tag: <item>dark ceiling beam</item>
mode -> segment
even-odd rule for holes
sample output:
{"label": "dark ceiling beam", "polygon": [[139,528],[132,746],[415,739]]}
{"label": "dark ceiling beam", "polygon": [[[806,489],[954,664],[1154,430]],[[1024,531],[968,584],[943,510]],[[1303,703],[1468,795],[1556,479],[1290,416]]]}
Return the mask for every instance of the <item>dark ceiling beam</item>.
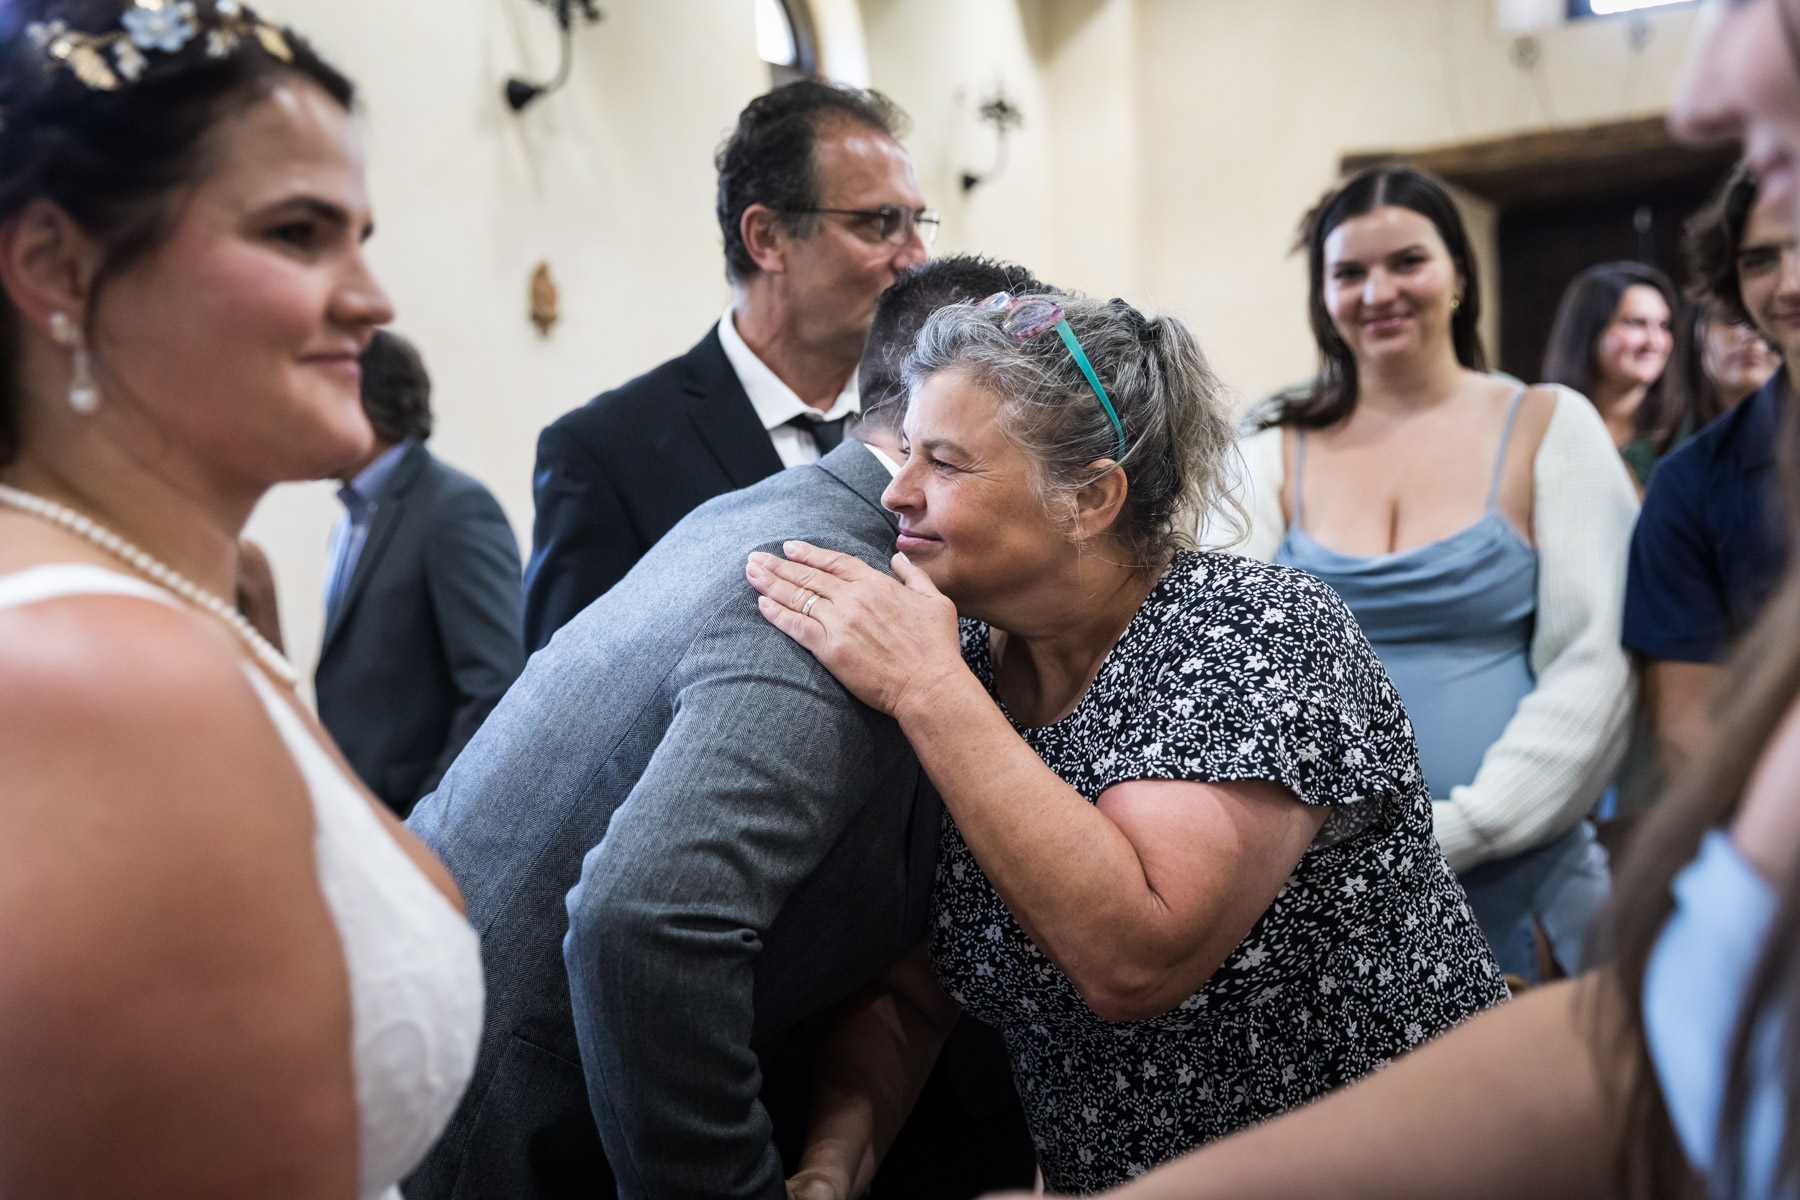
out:
{"label": "dark ceiling beam", "polygon": [[1529,201],[1624,190],[1713,170],[1722,175],[1738,157],[1737,145],[1697,148],[1678,143],[1669,132],[1665,116],[1653,116],[1537,131],[1425,149],[1357,152],[1344,155],[1339,166],[1346,175],[1376,164],[1401,163],[1428,170],[1456,186],[1503,206]]}

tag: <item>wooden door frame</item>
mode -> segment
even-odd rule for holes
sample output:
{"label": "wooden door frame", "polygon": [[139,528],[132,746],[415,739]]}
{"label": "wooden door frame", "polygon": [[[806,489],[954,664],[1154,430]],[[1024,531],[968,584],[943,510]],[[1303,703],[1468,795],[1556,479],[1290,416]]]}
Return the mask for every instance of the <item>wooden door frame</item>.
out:
{"label": "wooden door frame", "polygon": [[1370,166],[1402,162],[1431,172],[1465,192],[1502,208],[1516,203],[1563,198],[1652,184],[1711,170],[1722,176],[1735,162],[1741,150],[1735,143],[1698,148],[1677,142],[1669,131],[1665,113],[1621,120],[1541,130],[1412,151],[1375,151],[1344,154],[1339,167],[1346,176]]}

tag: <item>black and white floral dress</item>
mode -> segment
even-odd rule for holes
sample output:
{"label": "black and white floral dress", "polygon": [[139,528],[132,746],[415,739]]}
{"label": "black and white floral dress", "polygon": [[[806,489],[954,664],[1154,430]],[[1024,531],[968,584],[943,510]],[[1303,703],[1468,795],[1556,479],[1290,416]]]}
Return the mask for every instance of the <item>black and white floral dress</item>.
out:
{"label": "black and white floral dress", "polygon": [[[1353,618],[1334,592],[1308,574],[1233,556],[1177,553],[1071,715],[1045,728],[1014,728],[1055,772],[1092,803],[1112,784],[1138,779],[1265,780],[1284,785],[1303,802],[1333,809],[1313,845],[1248,936],[1200,991],[1161,1017],[1113,1024],[1092,1014],[1067,978],[1038,951],[1008,911],[946,816],[929,942],[933,967],[946,991],[969,1012],[1000,1029],[1050,1189],[1083,1194],[1118,1184],[1203,1142],[1294,1107],[1367,1072],[1506,995],[1501,976],[1432,834],[1431,803],[1403,705]],[[987,625],[963,623],[964,660],[995,695]]]}

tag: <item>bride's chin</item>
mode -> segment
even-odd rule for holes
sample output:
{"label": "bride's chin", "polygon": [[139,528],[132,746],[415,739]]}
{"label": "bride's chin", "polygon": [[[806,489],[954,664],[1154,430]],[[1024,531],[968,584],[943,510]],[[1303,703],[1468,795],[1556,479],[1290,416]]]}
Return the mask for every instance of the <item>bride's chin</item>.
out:
{"label": "bride's chin", "polygon": [[287,446],[277,449],[286,451],[285,475],[283,481],[309,480],[330,477],[362,460],[374,449],[376,438],[373,430],[365,419],[359,422],[341,422],[325,428],[313,429],[311,438],[304,440],[297,438]]}

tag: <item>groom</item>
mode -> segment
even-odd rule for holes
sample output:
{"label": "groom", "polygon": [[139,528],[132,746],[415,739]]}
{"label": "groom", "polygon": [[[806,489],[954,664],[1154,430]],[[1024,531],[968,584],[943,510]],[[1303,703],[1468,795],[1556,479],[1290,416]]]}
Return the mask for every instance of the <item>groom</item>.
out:
{"label": "groom", "polygon": [[[707,503],[666,536],[620,584],[589,606],[540,651],[408,826],[440,856],[461,888],[483,945],[488,991],[485,1033],[471,1087],[446,1133],[405,1189],[409,1198],[610,1196],[643,1200],[783,1197],[785,1172],[774,1141],[774,1116],[803,1138],[809,1056],[795,1035],[884,969],[923,935],[941,808],[897,725],[855,701],[760,615],[743,573],[747,553],[803,537],[885,567],[896,534],[879,498],[891,476],[867,443],[848,441],[818,462]],[[773,1087],[794,1111],[772,1115],[761,1096]]]}
{"label": "groom", "polygon": [[803,650],[761,617],[743,571],[748,553],[799,537],[888,569],[896,521],[879,503],[898,456],[898,398],[871,411],[846,442],[819,461],[708,502],[664,537],[627,577],[573,620],[537,655],[409,824],[455,875],[483,944],[489,1008],[473,1081],[446,1133],[405,1187],[412,1200],[544,1199],[617,1194],[625,1200],[781,1200],[805,1133],[813,1067],[833,1009],[923,937],[942,808],[897,725],[853,699]]}

